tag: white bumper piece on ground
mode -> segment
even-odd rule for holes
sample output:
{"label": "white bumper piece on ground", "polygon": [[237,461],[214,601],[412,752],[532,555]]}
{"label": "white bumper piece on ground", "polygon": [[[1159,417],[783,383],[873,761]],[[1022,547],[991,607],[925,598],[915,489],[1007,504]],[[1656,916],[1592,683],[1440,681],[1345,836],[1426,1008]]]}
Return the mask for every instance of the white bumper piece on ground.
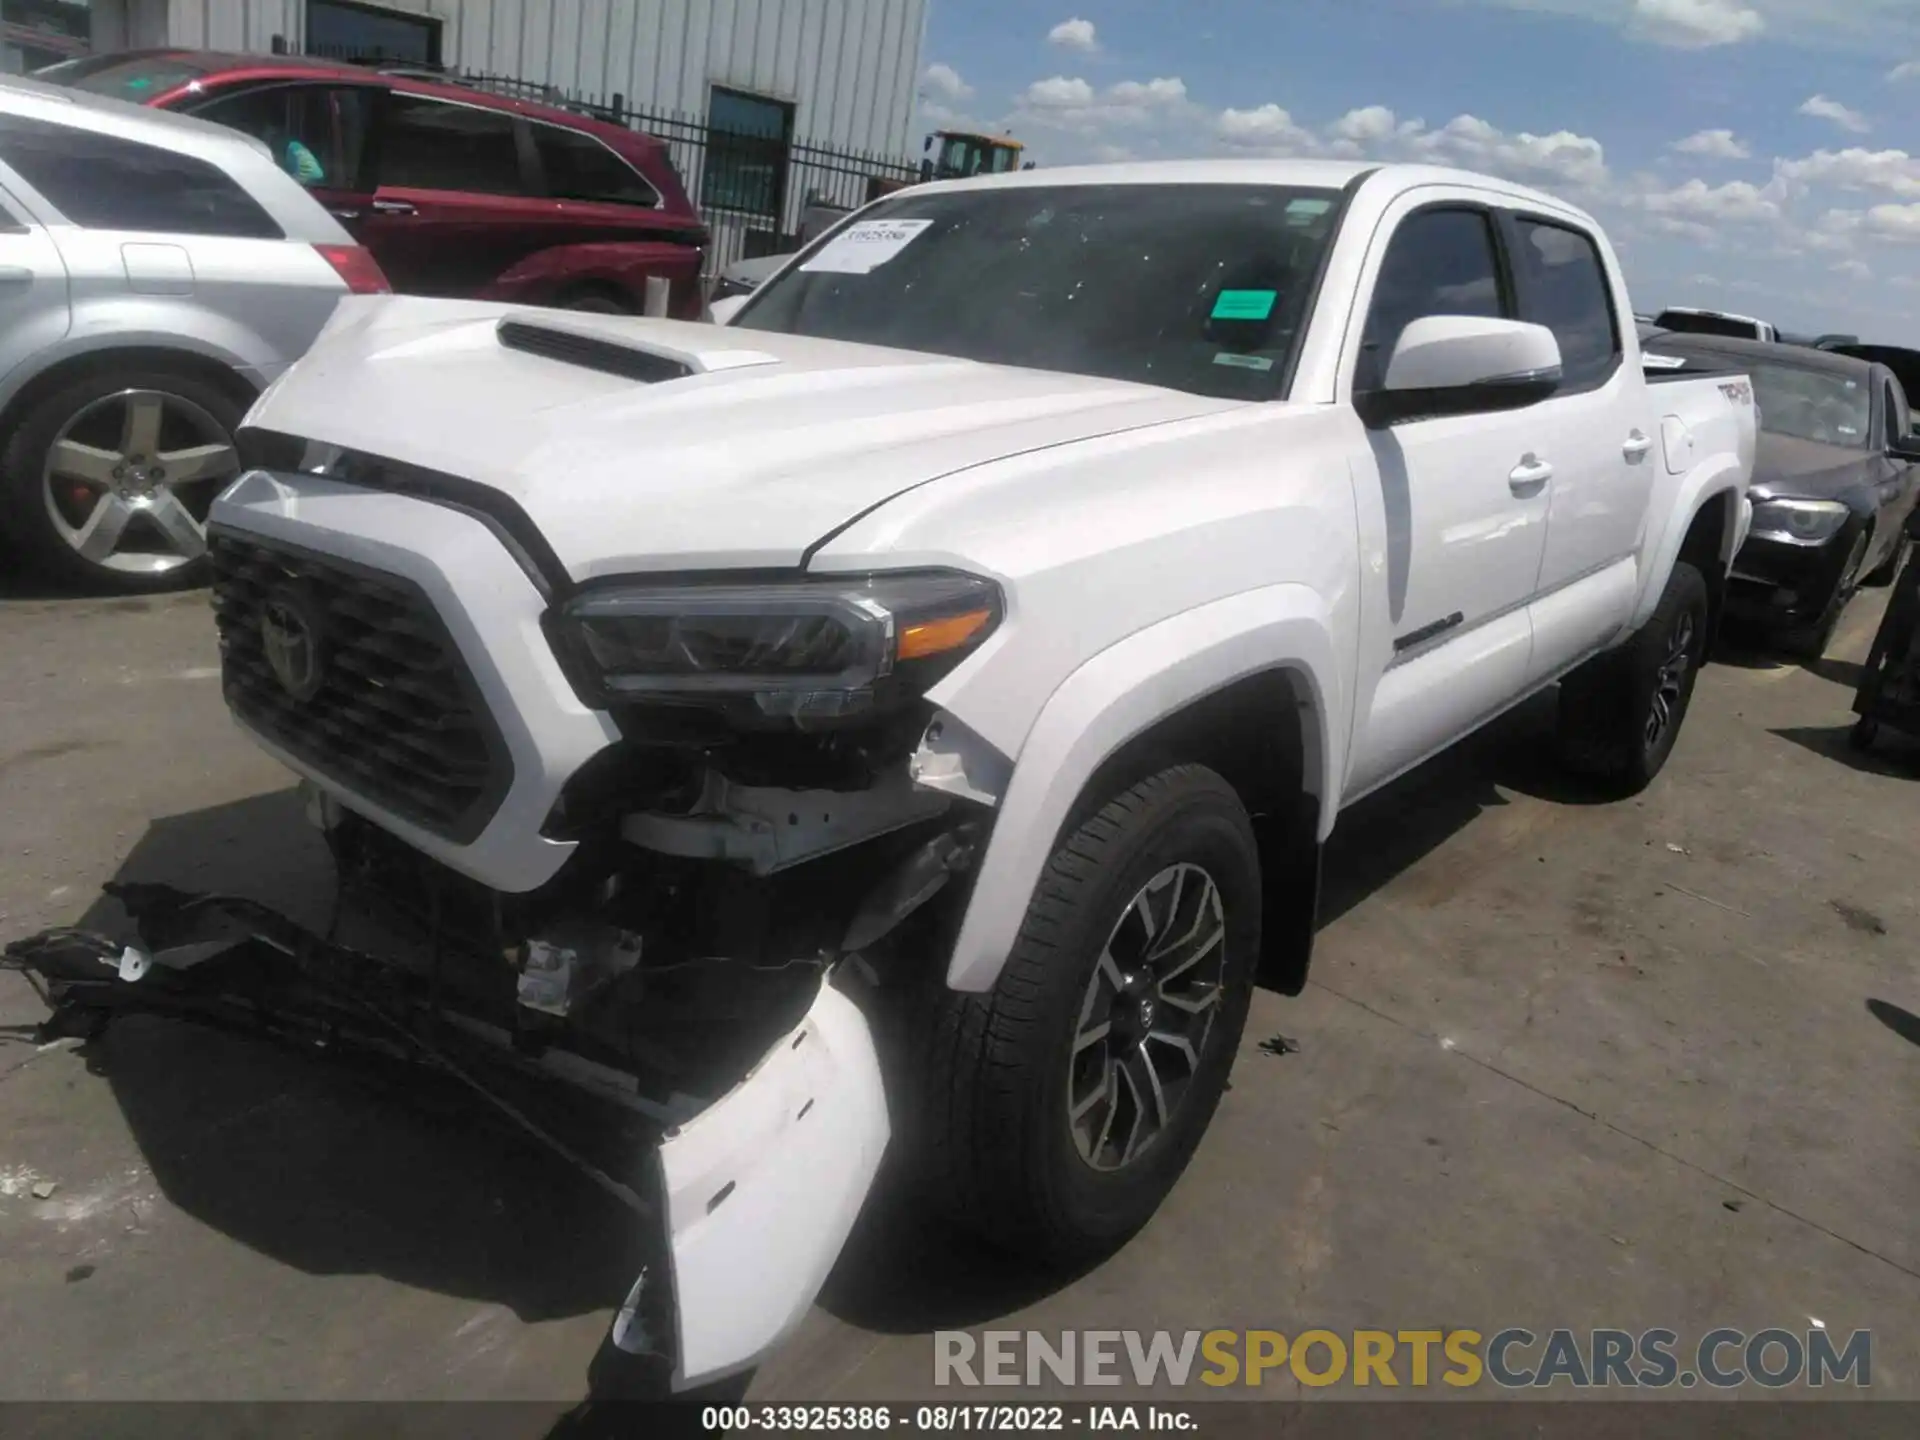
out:
{"label": "white bumper piece on ground", "polygon": [[726,1378],[758,1363],[801,1322],[837,1260],[877,1175],[891,1131],[879,1060],[867,1020],[855,1003],[826,982],[806,1016],[726,1095],[671,1133],[658,1150],[677,1324],[672,1386],[678,1391]]}

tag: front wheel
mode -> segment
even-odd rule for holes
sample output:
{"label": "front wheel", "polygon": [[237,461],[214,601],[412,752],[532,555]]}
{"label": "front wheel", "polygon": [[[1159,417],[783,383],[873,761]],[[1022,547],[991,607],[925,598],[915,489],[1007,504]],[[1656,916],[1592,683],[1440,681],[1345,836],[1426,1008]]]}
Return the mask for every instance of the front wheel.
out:
{"label": "front wheel", "polygon": [[1708,644],[1709,599],[1704,577],[1691,563],[1677,561],[1651,618],[1622,645],[1588,662],[1562,683],[1559,705],[1561,751],[1568,765],[1621,797],[1640,792],[1657,776],[1671,753],[1687,711]]}
{"label": "front wheel", "polygon": [[1260,941],[1262,892],[1256,839],[1242,802],[1222,777],[1200,766],[1180,764],[1115,794],[1061,842],[1032,897],[1016,944],[991,993],[967,996],[936,985],[919,1045],[908,1140],[933,1198],[956,1222],[1006,1249],[1049,1263],[1072,1263],[1102,1255],[1121,1244],[1151,1218],[1184,1171],[1219,1102],[1244,1027]]}

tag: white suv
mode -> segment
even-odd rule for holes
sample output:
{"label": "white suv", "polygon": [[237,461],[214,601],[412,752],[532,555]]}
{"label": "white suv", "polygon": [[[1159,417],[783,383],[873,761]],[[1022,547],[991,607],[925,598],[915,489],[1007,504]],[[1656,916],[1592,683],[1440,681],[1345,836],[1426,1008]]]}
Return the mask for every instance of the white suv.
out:
{"label": "white suv", "polygon": [[99,590],[138,591],[184,583],[205,569],[205,520],[215,493],[238,472],[233,431],[256,395],[307,348],[342,296],[388,289],[373,258],[254,140],[221,126],[8,77],[0,78],[0,512],[0,531],[28,561],[57,579]]}

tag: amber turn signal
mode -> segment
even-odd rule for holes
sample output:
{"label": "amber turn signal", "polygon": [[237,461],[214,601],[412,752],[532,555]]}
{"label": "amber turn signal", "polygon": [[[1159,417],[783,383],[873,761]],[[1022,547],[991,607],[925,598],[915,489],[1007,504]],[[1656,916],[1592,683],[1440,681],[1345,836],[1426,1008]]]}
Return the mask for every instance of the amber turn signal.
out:
{"label": "amber turn signal", "polygon": [[900,633],[896,658],[902,662],[944,653],[965,645],[991,623],[993,616],[991,610],[981,609],[919,622],[906,626]]}

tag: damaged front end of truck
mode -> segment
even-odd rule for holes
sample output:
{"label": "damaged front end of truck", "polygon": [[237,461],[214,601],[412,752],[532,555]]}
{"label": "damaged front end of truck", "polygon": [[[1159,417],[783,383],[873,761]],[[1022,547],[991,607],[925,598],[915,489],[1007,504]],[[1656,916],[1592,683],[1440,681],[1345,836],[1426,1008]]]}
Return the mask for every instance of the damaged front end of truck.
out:
{"label": "damaged front end of truck", "polygon": [[[8,962],[35,978],[52,1012],[46,1035],[96,1035],[116,1013],[140,1012],[244,1029],[328,1053],[375,1053],[445,1075],[631,1208],[656,1254],[613,1323],[612,1344],[656,1361],[675,1391],[748,1370],[803,1318],[848,1238],[890,1142],[899,997],[938,983],[1006,777],[1000,759],[926,695],[1000,626],[1003,600],[994,583],[953,573],[563,584],[490,516],[418,492],[401,467],[352,466],[314,446],[283,466],[251,469],[218,503],[209,532],[226,701],[250,736],[301,775],[307,817],[325,835],[339,889],[335,924],[323,935],[248,900],[133,884],[108,887],[131,921],[126,935],[52,930],[8,946]],[[533,1096],[591,1097],[596,1136],[546,1122]],[[390,537],[396,516],[408,526],[405,552]]]}

